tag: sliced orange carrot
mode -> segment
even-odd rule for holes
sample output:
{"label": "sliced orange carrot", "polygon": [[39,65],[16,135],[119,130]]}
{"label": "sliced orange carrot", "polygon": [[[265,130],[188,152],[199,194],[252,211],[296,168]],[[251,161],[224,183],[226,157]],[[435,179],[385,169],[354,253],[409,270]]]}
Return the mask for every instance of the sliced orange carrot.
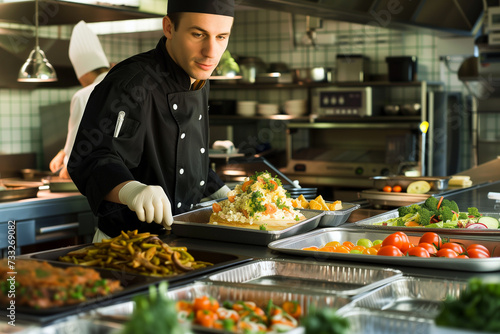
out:
{"label": "sliced orange carrot", "polygon": [[219,205],[221,204],[215,203],[213,203],[212,206],[213,212],[216,213],[221,211],[222,209],[223,208]]}
{"label": "sliced orange carrot", "polygon": [[445,197],[441,196],[439,201],[437,205],[437,209],[439,209],[442,202],[444,198]]}

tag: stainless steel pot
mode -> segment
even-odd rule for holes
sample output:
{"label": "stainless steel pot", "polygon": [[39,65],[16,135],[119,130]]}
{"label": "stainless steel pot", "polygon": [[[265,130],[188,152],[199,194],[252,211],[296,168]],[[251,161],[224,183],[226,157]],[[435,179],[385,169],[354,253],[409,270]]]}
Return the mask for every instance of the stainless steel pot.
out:
{"label": "stainless steel pot", "polygon": [[242,58],[239,64],[242,77],[241,82],[243,83],[247,83],[251,84],[255,83],[258,75],[266,72],[266,66],[264,62],[260,58],[256,57],[245,57],[247,58]]}

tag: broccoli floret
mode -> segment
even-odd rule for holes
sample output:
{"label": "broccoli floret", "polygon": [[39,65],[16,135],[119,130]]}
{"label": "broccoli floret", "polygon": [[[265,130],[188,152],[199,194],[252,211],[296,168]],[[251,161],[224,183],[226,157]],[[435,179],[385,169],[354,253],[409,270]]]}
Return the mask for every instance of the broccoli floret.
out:
{"label": "broccoli floret", "polygon": [[450,208],[451,210],[455,212],[459,212],[459,209],[457,203],[455,201],[449,200],[444,199],[442,202],[441,207],[445,206]]}
{"label": "broccoli floret", "polygon": [[461,220],[465,220],[469,218],[467,213],[463,212],[460,212],[459,215],[458,219]]}
{"label": "broccoli floret", "polygon": [[432,216],[434,215],[433,212],[422,206],[418,212],[418,216],[416,220],[415,221],[424,226],[429,224]]}
{"label": "broccoli floret", "polygon": [[481,216],[481,215],[476,207],[469,207],[468,210],[468,214],[473,216],[476,217],[476,218]]}
{"label": "broccoli floret", "polygon": [[424,205],[428,210],[432,211],[436,211],[437,209],[438,199],[432,196],[429,196],[424,203]]}
{"label": "broccoli floret", "polygon": [[413,204],[411,205],[406,207],[402,207],[398,208],[399,216],[402,217],[403,217],[410,214],[413,215],[417,213],[420,208],[421,207],[417,204]]}
{"label": "broccoli floret", "polygon": [[399,218],[395,218],[396,224],[394,225],[399,226],[404,226],[405,220],[403,217],[397,217]]}
{"label": "broccoli floret", "polygon": [[448,207],[446,206],[442,206],[444,207],[440,207],[439,212],[439,219],[444,222],[449,221],[447,220],[451,221],[453,218],[454,214],[452,210]]}

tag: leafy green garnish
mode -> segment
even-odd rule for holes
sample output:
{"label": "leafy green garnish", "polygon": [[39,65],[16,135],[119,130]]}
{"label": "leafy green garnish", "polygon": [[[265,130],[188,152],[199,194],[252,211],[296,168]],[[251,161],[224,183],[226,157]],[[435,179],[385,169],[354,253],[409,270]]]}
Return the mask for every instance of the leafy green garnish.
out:
{"label": "leafy green garnish", "polygon": [[130,319],[125,325],[122,334],[134,334],[138,333],[145,334],[157,334],[161,333],[178,334],[189,334],[191,331],[188,324],[181,324],[177,318],[177,313],[174,300],[167,298],[167,289],[168,283],[164,281],[159,284],[158,289],[152,284],[149,289],[149,296],[140,295],[134,298],[136,306]]}
{"label": "leafy green garnish", "polygon": [[323,308],[316,310],[312,307],[311,307],[307,316],[301,319],[301,324],[305,329],[305,334],[346,334],[350,326],[349,320],[338,315],[335,309],[331,308]]}
{"label": "leafy green garnish", "polygon": [[435,319],[435,323],[440,326],[464,329],[478,330],[486,332],[500,333],[500,301],[500,283],[487,283],[483,282],[478,278],[472,278],[468,283],[467,289],[461,293],[458,298],[449,296],[445,300],[441,311]]}

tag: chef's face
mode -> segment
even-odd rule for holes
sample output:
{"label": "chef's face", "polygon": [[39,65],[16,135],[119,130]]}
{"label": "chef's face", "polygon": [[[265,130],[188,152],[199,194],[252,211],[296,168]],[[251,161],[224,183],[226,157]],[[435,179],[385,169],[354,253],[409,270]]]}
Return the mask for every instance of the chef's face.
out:
{"label": "chef's face", "polygon": [[195,80],[204,80],[208,79],[216,67],[227,46],[232,25],[234,19],[228,16],[197,13],[182,13],[178,24],[174,27],[170,19],[166,16],[163,20],[163,27],[164,33],[167,38],[166,47],[169,54],[178,65],[185,70],[190,77],[192,82]]}

